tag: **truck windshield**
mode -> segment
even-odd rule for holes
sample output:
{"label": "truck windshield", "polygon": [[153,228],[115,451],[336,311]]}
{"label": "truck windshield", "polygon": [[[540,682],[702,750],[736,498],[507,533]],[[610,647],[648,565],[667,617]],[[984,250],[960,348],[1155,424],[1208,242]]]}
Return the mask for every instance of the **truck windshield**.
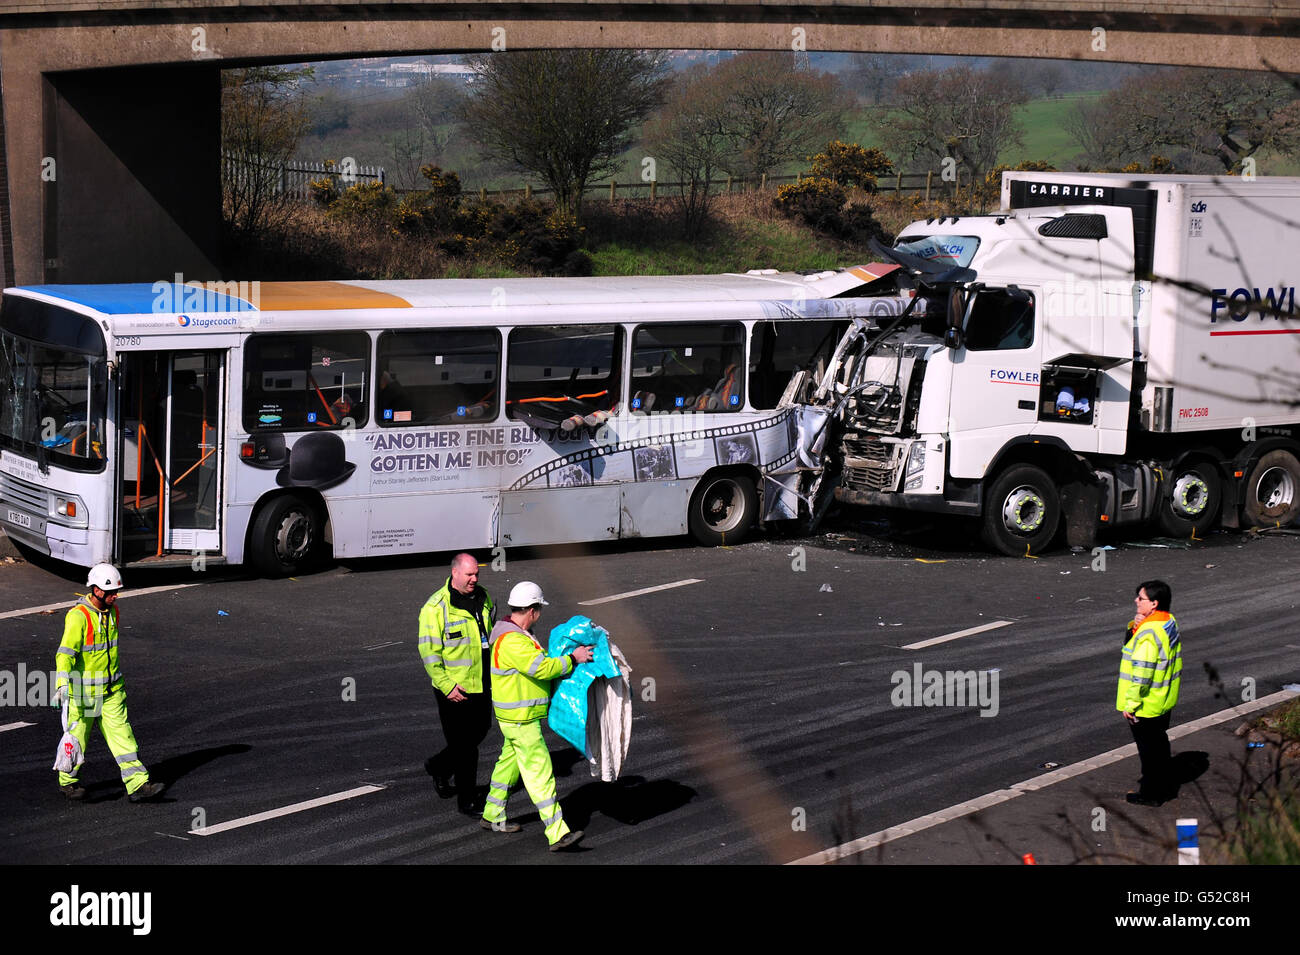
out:
{"label": "truck windshield", "polygon": [[979,245],[979,238],[975,236],[943,235],[931,235],[929,236],[901,236],[895,246],[897,250],[949,266],[963,268],[968,267]]}
{"label": "truck windshield", "polygon": [[93,322],[79,315],[42,302],[6,294],[0,309],[0,447],[75,470],[99,470],[105,459],[106,358],[104,340]]}

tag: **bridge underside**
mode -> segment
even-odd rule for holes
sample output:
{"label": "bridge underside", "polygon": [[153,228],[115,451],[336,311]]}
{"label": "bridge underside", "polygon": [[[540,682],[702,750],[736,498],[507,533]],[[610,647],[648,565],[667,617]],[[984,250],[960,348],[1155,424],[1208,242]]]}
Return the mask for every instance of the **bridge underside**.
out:
{"label": "bridge underside", "polygon": [[554,4],[545,20],[535,19],[536,4],[460,6],[168,9],[7,16],[0,20],[0,75],[4,128],[0,190],[0,243],[6,284],[158,280],[182,271],[188,278],[220,278],[219,69],[253,64],[388,55],[541,48],[758,49],[1038,57],[1093,61],[1173,64],[1300,73],[1300,48],[1294,19],[1122,15],[1093,12],[1040,12],[912,7]]}

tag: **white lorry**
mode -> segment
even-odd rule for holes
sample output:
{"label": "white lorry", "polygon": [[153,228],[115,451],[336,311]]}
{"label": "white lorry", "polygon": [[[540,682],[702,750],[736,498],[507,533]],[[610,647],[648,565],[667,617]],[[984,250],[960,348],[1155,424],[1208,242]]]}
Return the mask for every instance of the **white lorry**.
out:
{"label": "white lorry", "polygon": [[893,249],[876,251],[899,266],[898,285],[915,303],[902,319],[880,323],[856,319],[820,379],[793,383],[790,393],[804,414],[805,462],[824,451],[830,472],[821,479],[842,500],[858,504],[968,515],[980,519],[984,541],[1006,555],[1042,550],[1064,529],[1067,544],[1091,548],[1098,528],[1151,520],[1169,535],[1203,534],[1213,527],[1287,524],[1300,515],[1300,318],[1295,287],[1300,283],[1300,179],[1007,172],[1002,185],[1001,213],[915,222],[902,231]]}

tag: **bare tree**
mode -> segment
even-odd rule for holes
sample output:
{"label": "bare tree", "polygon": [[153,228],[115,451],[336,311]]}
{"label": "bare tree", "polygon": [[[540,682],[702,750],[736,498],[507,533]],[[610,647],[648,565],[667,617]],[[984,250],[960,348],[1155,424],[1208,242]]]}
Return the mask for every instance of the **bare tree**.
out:
{"label": "bare tree", "polygon": [[1002,150],[1021,143],[1023,135],[1015,110],[1027,101],[1026,91],[1012,78],[999,78],[966,67],[914,73],[897,81],[890,111],[882,120],[886,139],[895,155],[937,166],[950,159],[972,179],[978,179],[993,166]]}
{"label": "bare tree", "polygon": [[239,237],[265,227],[287,211],[287,201],[280,189],[283,165],[292,158],[310,124],[303,86],[314,76],[310,67],[294,70],[271,66],[222,72],[222,104],[221,123],[223,204],[228,227]]}
{"label": "bare tree", "polygon": [[786,163],[802,158],[841,132],[850,97],[831,74],[797,70],[793,58],[785,53],[743,53],[723,62],[713,70],[709,81],[725,104],[727,132],[731,139],[732,154],[723,167],[736,176],[755,177],[772,171]]}
{"label": "bare tree", "polygon": [[715,174],[723,168],[732,147],[732,138],[727,126],[728,113],[726,99],[721,96],[708,68],[701,65],[692,68],[678,77],[661,112],[644,128],[643,135],[652,157],[669,164],[680,182],[676,203],[683,219],[684,230],[688,238],[695,237],[707,221],[711,205],[710,182]]}
{"label": "bare tree", "polygon": [[508,160],[546,182],[553,190],[558,209],[580,215],[584,187],[592,180],[614,172],[631,139],[630,133],[662,100],[668,80],[663,71],[664,55],[637,51],[596,49],[498,53],[479,56],[470,62],[478,78],[458,113],[468,133],[488,156]]}
{"label": "bare tree", "polygon": [[905,75],[908,67],[909,57],[892,54],[865,54],[857,56],[848,76],[847,84],[851,90],[873,105],[885,102],[892,93],[894,85],[898,79]]}
{"label": "bare tree", "polygon": [[1265,149],[1288,154],[1300,146],[1300,102],[1295,88],[1283,78],[1271,74],[1183,69],[1131,78],[1087,107],[1079,106],[1065,124],[1091,164],[1117,169],[1131,162],[1145,162],[1155,155],[1168,156],[1180,171],[1195,173],[1238,173],[1246,160]]}

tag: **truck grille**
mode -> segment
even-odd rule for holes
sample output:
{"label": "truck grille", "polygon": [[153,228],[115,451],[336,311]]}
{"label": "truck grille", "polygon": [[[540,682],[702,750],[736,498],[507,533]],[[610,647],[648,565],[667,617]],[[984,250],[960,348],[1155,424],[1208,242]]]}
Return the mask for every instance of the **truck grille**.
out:
{"label": "truck grille", "polygon": [[895,446],[872,438],[863,439],[846,436],[843,443],[844,455],[843,484],[852,489],[866,491],[892,491],[897,484],[897,467]]}
{"label": "truck grille", "polygon": [[48,507],[48,497],[46,491],[38,486],[0,471],[0,500],[20,506],[38,515],[44,515]]}

